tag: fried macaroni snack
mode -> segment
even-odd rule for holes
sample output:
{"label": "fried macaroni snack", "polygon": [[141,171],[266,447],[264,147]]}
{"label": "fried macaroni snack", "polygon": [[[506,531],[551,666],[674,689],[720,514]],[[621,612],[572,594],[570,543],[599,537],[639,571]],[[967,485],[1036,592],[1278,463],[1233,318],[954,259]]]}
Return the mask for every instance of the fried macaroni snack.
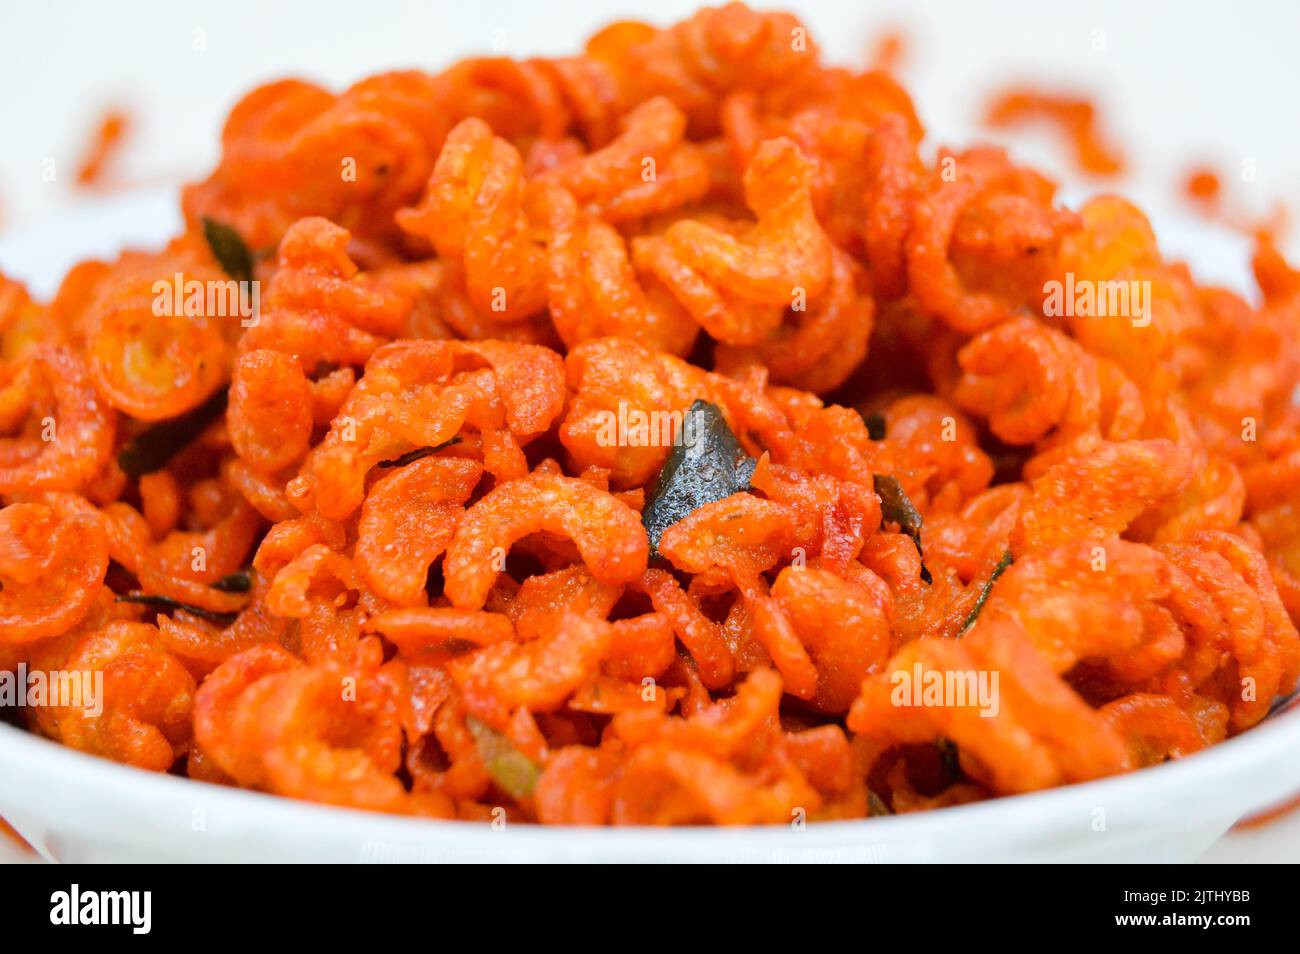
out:
{"label": "fried macaroni snack", "polygon": [[1300,275],[1266,242],[1257,256],[1260,302],[1196,284],[1186,267],[1162,256],[1144,214],[1116,195],[1064,209],[1051,182],[992,147],[929,151],[907,93],[885,72],[828,67],[796,18],[731,4],[665,29],[617,22],[566,59],[467,59],[440,73],[382,73],[339,93],[293,79],[254,89],[227,118],[219,167],[182,193],[187,229],[164,249],[78,264],[46,304],[4,279],[0,298],[0,666],[102,674],[103,705],[27,707],[30,730],[128,765],[329,804],[419,816],[564,824],[770,824],[920,810],[1083,781],[1187,756],[1257,724],[1300,676]]}

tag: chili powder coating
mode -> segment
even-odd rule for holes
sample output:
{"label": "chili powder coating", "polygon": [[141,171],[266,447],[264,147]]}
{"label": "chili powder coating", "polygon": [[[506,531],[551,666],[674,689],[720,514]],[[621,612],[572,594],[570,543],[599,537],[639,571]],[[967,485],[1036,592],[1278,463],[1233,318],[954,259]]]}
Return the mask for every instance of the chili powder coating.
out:
{"label": "chili powder coating", "polygon": [[[1189,755],[1257,725],[1300,676],[1300,411],[1300,273],[1263,234],[1254,262],[1260,302],[1207,286],[1162,254],[1145,214],[1115,194],[1064,207],[1051,180],[989,146],[931,153],[908,94],[886,70],[829,67],[797,18],[731,3],[667,27],[615,22],[564,58],[466,59],[442,70],[381,72],[340,91],[290,79],[253,89],[226,118],[219,165],[181,193],[185,229],[163,248],[77,264],[48,303],[0,277],[0,667],[103,673],[103,709],[24,707],[28,730],[125,765],[322,803],[430,818],[584,825],[781,824],[923,811],[1114,775]],[[1072,133],[1081,162],[1102,173],[1120,162],[1088,103],[1023,88],[993,118],[1056,117]],[[945,677],[997,675],[997,706],[945,696]],[[1117,309],[1044,307],[1064,281]],[[203,308],[159,307],[158,284],[202,291]],[[230,292],[252,281],[261,306],[253,317]]]}

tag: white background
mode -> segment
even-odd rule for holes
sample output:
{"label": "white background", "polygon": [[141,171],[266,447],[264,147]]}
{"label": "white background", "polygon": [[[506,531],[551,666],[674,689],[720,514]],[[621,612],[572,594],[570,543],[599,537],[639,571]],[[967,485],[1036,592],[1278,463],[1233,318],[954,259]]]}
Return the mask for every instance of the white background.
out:
{"label": "white background", "polygon": [[[94,200],[68,185],[92,123],[108,104],[127,107],[135,123],[112,178],[130,185],[178,183],[202,175],[216,158],[219,128],[226,111],[250,85],[293,74],[338,87],[374,71],[402,67],[439,68],[458,56],[489,53],[496,38],[509,56],[575,52],[588,34],[611,19],[633,17],[665,25],[690,13],[693,0],[552,0],[541,2],[414,0],[275,2],[271,0],[68,2],[0,0],[0,237],[57,227],[60,213]],[[1162,244],[1180,249],[1180,177],[1193,162],[1210,161],[1224,172],[1229,201],[1259,215],[1283,200],[1300,216],[1300,53],[1300,2],[1256,0],[1213,3],[1166,0],[992,0],[812,1],[777,4],[800,14],[829,62],[860,65],[879,31],[901,25],[911,42],[901,74],[931,135],[929,142],[1011,141],[981,129],[976,121],[987,93],[1012,79],[1096,94],[1107,128],[1126,148],[1133,172],[1119,183],[1079,179],[1058,139],[1047,133],[1016,136],[1016,151],[1067,182],[1071,196],[1114,187],[1135,196],[1160,222]],[[1300,854],[1300,823],[1292,821],[1218,852],[1290,857]],[[1244,273],[1246,246],[1228,243],[1225,254],[1198,258],[1197,271],[1207,278],[1238,283]],[[55,162],[56,180],[42,181],[42,163]],[[1256,170],[1253,182],[1242,179],[1247,164]]]}

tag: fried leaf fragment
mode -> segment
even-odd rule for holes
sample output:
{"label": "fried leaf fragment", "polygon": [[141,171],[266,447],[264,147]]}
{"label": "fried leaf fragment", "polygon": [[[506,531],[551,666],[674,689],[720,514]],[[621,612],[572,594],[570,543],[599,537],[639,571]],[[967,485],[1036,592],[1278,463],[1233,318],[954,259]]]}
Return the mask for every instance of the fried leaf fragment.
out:
{"label": "fried leaf fragment", "polygon": [[478,752],[487,771],[499,789],[518,801],[525,799],[533,792],[541,773],[540,767],[516,749],[507,738],[473,716],[466,716],[466,724],[474,738]]}
{"label": "fried leaf fragment", "polygon": [[664,532],[699,507],[749,489],[757,460],[746,455],[717,405],[697,399],[685,413],[680,435],[660,473],[642,511],[642,522],[647,532],[653,556]]}
{"label": "fried leaf fragment", "polygon": [[241,282],[251,281],[253,277],[253,257],[243,239],[232,227],[208,217],[203,217],[202,224],[203,234],[214,256],[223,269],[231,278]]}
{"label": "fried leaf fragment", "polygon": [[245,593],[250,591],[252,586],[252,577],[250,572],[242,570],[226,575],[212,584],[212,588],[227,593]]}
{"label": "fried leaf fragment", "polygon": [[[893,476],[873,475],[874,491],[881,500],[882,512],[882,526],[889,523],[897,524],[901,531],[912,538],[923,561],[922,537],[923,518],[897,480]],[[922,561],[921,579],[928,584],[932,582],[932,576]]]}
{"label": "fried leaf fragment", "polygon": [[863,418],[867,428],[870,439],[874,441],[880,441],[886,438],[887,425],[885,417],[882,413],[876,412],[877,413],[864,414]]}
{"label": "fried leaf fragment", "polygon": [[420,447],[393,458],[380,461],[377,466],[384,469],[404,466],[431,455],[445,448],[460,442],[461,438],[457,435],[435,446]]}
{"label": "fried leaf fragment", "polygon": [[118,596],[115,601],[134,603],[148,606],[157,610],[168,611],[183,610],[193,615],[217,624],[226,624],[234,621],[237,614],[215,612],[161,595],[132,593]]}
{"label": "fried leaf fragment", "polygon": [[182,450],[226,411],[229,391],[222,389],[193,409],[177,417],[158,422],[137,434],[124,445],[118,456],[118,464],[127,475],[136,477],[162,469],[178,453]]}
{"label": "fried leaf fragment", "polygon": [[995,583],[1011,564],[1013,560],[1011,552],[1007,550],[995,566],[989,578],[983,585],[975,603],[957,634],[958,638],[965,635],[975,624],[990,594]]}

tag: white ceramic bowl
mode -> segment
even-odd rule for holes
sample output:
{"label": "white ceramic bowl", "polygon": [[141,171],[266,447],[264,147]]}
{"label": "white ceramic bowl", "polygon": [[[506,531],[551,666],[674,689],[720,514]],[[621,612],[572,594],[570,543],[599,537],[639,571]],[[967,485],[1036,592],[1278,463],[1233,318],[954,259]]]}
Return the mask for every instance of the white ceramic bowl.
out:
{"label": "white ceramic bowl", "polygon": [[1234,739],[1183,760],[1096,782],[936,811],[856,821],[740,829],[595,829],[430,821],[325,807],[138,770],[82,754],[8,726],[0,726],[0,812],[46,859],[62,861],[351,862],[662,862],[1178,862],[1195,860],[1240,818],[1300,788],[1300,710],[1299,706]]}
{"label": "white ceramic bowl", "polygon": [[[0,724],[0,817],[6,818],[46,859],[62,861],[616,861],[1193,861],[1242,817],[1300,790],[1300,705],[1236,739],[1184,760],[1093,783],[926,813],[847,822],[745,829],[559,829],[416,820],[330,808],[128,769]],[[88,255],[110,256],[123,244],[160,244],[179,227],[174,190],[161,189],[105,201],[60,221],[0,240],[0,271],[28,281],[35,293],[48,297],[67,268]],[[1189,222],[1173,223],[1179,251],[1193,261],[1246,262],[1247,249],[1241,238]]]}

